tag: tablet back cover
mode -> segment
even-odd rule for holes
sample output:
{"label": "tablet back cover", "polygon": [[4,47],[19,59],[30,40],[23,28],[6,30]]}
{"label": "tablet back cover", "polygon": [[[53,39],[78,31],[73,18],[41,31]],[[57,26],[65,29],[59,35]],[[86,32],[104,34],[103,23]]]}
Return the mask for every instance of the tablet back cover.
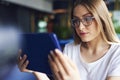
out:
{"label": "tablet back cover", "polygon": [[23,38],[23,41],[22,50],[24,54],[27,54],[27,59],[29,60],[29,64],[27,68],[31,70],[33,70],[45,73],[49,75],[51,74],[50,68],[48,62],[48,55],[50,52],[50,50],[55,50],[53,49],[57,48],[61,50],[59,43],[55,34],[53,33],[33,33],[35,34],[29,33],[31,34],[22,34]]}

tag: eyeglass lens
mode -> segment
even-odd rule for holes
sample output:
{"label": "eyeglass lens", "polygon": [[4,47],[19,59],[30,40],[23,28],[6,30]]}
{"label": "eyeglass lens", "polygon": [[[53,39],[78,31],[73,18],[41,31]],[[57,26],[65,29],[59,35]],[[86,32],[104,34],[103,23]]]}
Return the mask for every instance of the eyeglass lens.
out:
{"label": "eyeglass lens", "polygon": [[88,17],[84,17],[84,18],[80,20],[81,19],[72,19],[71,22],[73,27],[79,27],[80,25],[80,23],[81,21],[84,26],[88,26],[91,25],[92,21],[94,17],[92,16],[86,16]]}

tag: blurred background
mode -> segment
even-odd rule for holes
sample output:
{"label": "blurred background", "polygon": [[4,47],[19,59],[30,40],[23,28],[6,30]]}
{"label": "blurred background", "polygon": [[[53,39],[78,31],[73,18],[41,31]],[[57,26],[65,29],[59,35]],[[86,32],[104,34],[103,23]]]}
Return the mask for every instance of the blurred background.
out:
{"label": "blurred background", "polygon": [[[0,26],[5,26],[3,27],[11,26],[19,29],[23,32],[27,33],[46,32],[53,32],[57,34],[59,40],[63,40],[65,41],[60,41],[61,45],[68,40],[72,38],[71,32],[70,26],[71,28],[70,21],[70,13],[71,7],[73,3],[74,0],[1,0],[0,3]],[[105,0],[106,4],[107,5],[112,19],[114,24],[115,29],[118,34],[120,33],[120,0]]]}
{"label": "blurred background", "polygon": [[[74,0],[0,0],[0,27],[13,27],[23,32],[24,33],[41,33],[46,32],[50,33],[52,32],[56,33],[57,36],[61,47],[64,47],[65,44],[73,40],[72,37],[70,21],[70,16],[71,6],[73,5],[73,1],[76,1]],[[113,21],[116,32],[120,38],[120,0],[105,0],[107,6],[109,10],[112,20]],[[18,76],[14,77],[14,79],[10,78],[7,80],[35,80],[30,77],[24,77],[29,74],[24,74],[24,76],[16,69],[14,73],[17,71],[16,75],[22,76],[22,77],[18,79]],[[12,76],[13,78],[13,75]]]}

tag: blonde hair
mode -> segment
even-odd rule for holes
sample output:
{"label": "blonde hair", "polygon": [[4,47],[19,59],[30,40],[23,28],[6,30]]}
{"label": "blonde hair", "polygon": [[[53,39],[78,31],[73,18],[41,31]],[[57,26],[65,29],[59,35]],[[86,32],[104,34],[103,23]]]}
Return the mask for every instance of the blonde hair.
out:
{"label": "blonde hair", "polygon": [[[106,41],[108,43],[115,42],[115,43],[119,42],[119,40],[114,29],[114,28],[111,18],[109,14],[109,12],[105,3],[103,0],[77,0],[74,5],[72,9],[71,18],[73,17],[73,12],[75,7],[79,5],[82,5],[86,7],[90,13],[94,16],[96,21],[99,26],[98,28],[101,30],[101,34],[105,42]],[[72,28],[73,32],[74,40],[75,44],[80,44],[78,43],[82,42],[80,38],[78,36],[74,28]]]}

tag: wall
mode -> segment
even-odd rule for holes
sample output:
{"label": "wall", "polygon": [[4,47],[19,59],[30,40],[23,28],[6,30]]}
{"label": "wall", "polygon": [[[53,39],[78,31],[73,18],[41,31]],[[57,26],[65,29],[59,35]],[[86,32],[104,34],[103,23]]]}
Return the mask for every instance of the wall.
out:
{"label": "wall", "polygon": [[50,0],[4,0],[6,1],[17,4],[25,6],[31,8],[42,11],[48,12],[52,12],[52,1]]}

